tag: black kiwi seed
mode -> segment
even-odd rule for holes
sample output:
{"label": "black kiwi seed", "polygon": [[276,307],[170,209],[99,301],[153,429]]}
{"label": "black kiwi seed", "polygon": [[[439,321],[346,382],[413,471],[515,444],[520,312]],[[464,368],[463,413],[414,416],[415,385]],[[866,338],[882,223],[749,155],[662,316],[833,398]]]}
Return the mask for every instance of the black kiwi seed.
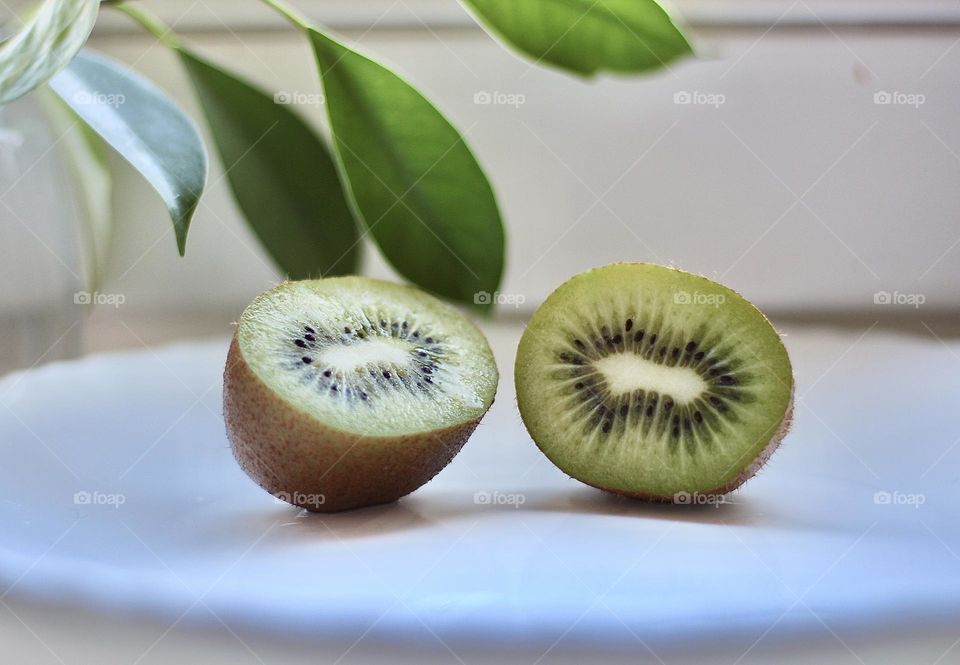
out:
{"label": "black kiwi seed", "polygon": [[720,383],[723,385],[733,385],[736,383],[736,379],[732,376],[728,375],[720,376]]}
{"label": "black kiwi seed", "polygon": [[704,358],[705,354],[703,351],[699,351],[694,355],[694,359],[699,362],[700,361]]}
{"label": "black kiwi seed", "polygon": [[305,356],[301,359],[304,364],[311,364],[313,361],[313,359]]}
{"label": "black kiwi seed", "polygon": [[301,339],[298,339],[294,341],[295,345],[296,345],[301,348],[305,348],[307,346],[306,345],[305,341]]}
{"label": "black kiwi seed", "polygon": [[344,333],[349,334],[351,334],[352,331],[351,330],[349,327],[345,326],[344,329]]}
{"label": "black kiwi seed", "polygon": [[694,420],[698,423],[702,423],[703,421],[703,417],[700,411],[696,411],[694,414]]}
{"label": "black kiwi seed", "polygon": [[655,410],[655,408],[653,404],[652,404],[647,407],[646,411],[646,415],[649,417],[653,417]]}
{"label": "black kiwi seed", "polygon": [[316,332],[313,328],[309,326],[305,326],[304,329],[306,332],[310,333],[314,333]]}
{"label": "black kiwi seed", "polygon": [[584,387],[584,383],[580,382],[579,382],[575,384],[575,389],[580,390],[582,390]]}
{"label": "black kiwi seed", "polygon": [[412,333],[412,337],[415,338],[419,338],[420,334],[419,331],[415,331]]}
{"label": "black kiwi seed", "polygon": [[650,345],[652,346],[656,344],[657,336],[658,335],[654,334],[650,336],[649,341]]}
{"label": "black kiwi seed", "polygon": [[382,373],[383,377],[386,379],[390,379],[391,377],[391,373],[388,371],[384,370]]}
{"label": "black kiwi seed", "polygon": [[584,344],[581,340],[575,338],[574,342],[575,346],[582,351],[586,348]]}
{"label": "black kiwi seed", "polygon": [[612,427],[612,422],[608,421],[603,424],[602,430],[604,433],[608,433],[611,431]]}
{"label": "black kiwi seed", "polygon": [[332,372],[329,370],[325,370],[323,373],[324,377],[326,377],[328,378],[332,376]]}
{"label": "black kiwi seed", "polygon": [[680,356],[680,349],[676,347],[675,347],[672,352],[672,356],[675,360],[676,359]]}
{"label": "black kiwi seed", "polygon": [[685,347],[686,352],[690,353],[694,351],[697,347],[698,346],[696,342],[692,341],[689,341]]}
{"label": "black kiwi seed", "polygon": [[386,321],[381,319],[379,323],[382,328],[386,328],[387,327],[387,323]]}
{"label": "black kiwi seed", "polygon": [[673,400],[668,398],[668,399],[664,401],[663,406],[666,411],[670,411],[673,408],[674,404]]}
{"label": "black kiwi seed", "polygon": [[422,368],[422,370],[423,372],[428,374],[432,373],[432,369],[428,366],[426,366]]}
{"label": "black kiwi seed", "polygon": [[625,405],[621,406],[619,413],[621,417],[625,417],[627,414],[629,410],[629,406],[625,404]]}
{"label": "black kiwi seed", "polygon": [[310,334],[309,333],[304,335],[304,339],[311,342],[315,342],[316,340],[315,336],[312,334]]}
{"label": "black kiwi seed", "polygon": [[402,328],[406,330],[409,326],[408,322],[406,321],[405,320],[402,324]]}
{"label": "black kiwi seed", "polygon": [[639,330],[634,336],[634,341],[638,343],[642,341],[644,337],[644,332],[643,330]]}
{"label": "black kiwi seed", "polygon": [[431,383],[432,385],[432,378],[428,376],[429,377],[424,377],[424,381],[427,383]]}
{"label": "black kiwi seed", "polygon": [[633,326],[633,320],[628,318],[625,323],[625,329],[628,333],[632,328]]}
{"label": "black kiwi seed", "polygon": [[334,392],[338,391],[338,387],[336,384],[332,384],[330,389]]}
{"label": "black kiwi seed", "polygon": [[618,334],[614,336],[613,341],[615,344],[620,344],[623,340],[623,339],[622,335]]}
{"label": "black kiwi seed", "polygon": [[424,340],[428,344],[433,344],[434,340],[432,337],[428,337]]}

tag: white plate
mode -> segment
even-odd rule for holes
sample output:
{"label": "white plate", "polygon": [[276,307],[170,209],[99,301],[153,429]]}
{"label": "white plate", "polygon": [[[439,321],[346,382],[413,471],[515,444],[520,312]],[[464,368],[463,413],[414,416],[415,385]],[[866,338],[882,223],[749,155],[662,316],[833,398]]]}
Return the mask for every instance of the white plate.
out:
{"label": "white plate", "polygon": [[310,515],[277,503],[247,479],[231,458],[220,413],[220,377],[226,341],[94,357],[8,377],[0,384],[0,581],[12,596],[189,622],[221,620],[230,626],[318,640],[376,639],[387,645],[443,642],[453,649],[503,645],[561,650],[574,645],[656,650],[728,640],[784,639],[811,634],[844,636],[854,631],[956,624],[960,616],[960,535],[956,520],[960,389],[958,348],[873,334],[863,338],[806,333],[790,337],[801,397],[795,431],[761,475],[721,507],[656,507],[608,496],[564,477],[539,454],[520,424],[513,399],[508,352],[500,355],[504,379],[497,404],[459,457],[430,484],[397,504],[334,516]]}

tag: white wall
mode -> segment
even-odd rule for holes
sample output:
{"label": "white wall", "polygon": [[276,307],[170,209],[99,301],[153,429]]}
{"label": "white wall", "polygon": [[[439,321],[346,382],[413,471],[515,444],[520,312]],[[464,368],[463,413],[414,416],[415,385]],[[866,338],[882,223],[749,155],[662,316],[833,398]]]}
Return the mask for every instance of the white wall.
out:
{"label": "white wall", "polygon": [[[924,293],[929,309],[952,309],[960,305],[957,278],[960,267],[960,97],[956,84],[960,53],[956,6],[949,3],[754,3],[730,4],[725,28],[709,2],[683,5],[698,24],[693,36],[701,56],[651,77],[582,81],[519,59],[463,20],[462,11],[451,1],[403,2],[390,19],[365,35],[353,28],[345,34],[407,74],[465,131],[497,189],[509,230],[509,266],[504,291],[523,294],[532,304],[574,272],[618,259],[659,261],[721,278],[762,305],[783,309],[875,310],[873,294],[879,290]],[[161,206],[134,174],[124,173],[117,184],[119,233],[108,288],[127,294],[127,308],[217,308],[234,311],[277,278],[232,205],[215,162],[211,188],[193,224],[186,259],[179,259]],[[275,90],[314,92],[319,88],[307,44],[261,9],[213,14],[209,0],[184,21],[190,41],[205,53]],[[169,53],[113,18],[91,45],[131,64],[175,95],[199,118],[185,80]],[[327,2],[301,3],[346,28],[376,18],[374,9],[391,4]],[[473,96],[481,90],[523,94],[520,107],[476,105]],[[883,91],[924,95],[920,107],[874,104],[874,94]],[[724,96],[720,106],[674,104],[678,91]],[[320,124],[323,109],[310,107],[300,110]],[[239,33],[216,28],[220,19],[234,21]],[[387,272],[371,250],[370,272]],[[171,1],[164,11],[175,21],[179,6]],[[432,27],[420,25],[410,6]],[[879,25],[859,27],[857,17]]]}

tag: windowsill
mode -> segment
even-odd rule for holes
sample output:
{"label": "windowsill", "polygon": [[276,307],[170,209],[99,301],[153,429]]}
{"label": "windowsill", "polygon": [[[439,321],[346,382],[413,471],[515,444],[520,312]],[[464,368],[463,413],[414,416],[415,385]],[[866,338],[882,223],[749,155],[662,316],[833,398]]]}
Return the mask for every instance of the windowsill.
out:
{"label": "windowsill", "polygon": [[[668,4],[685,24],[695,27],[739,27],[765,29],[772,26],[793,27],[860,27],[864,26],[907,27],[946,27],[960,24],[960,4],[950,0],[801,0],[675,0]],[[407,0],[397,3],[387,0],[301,0],[295,4],[307,15],[335,29],[453,29],[475,27],[476,23],[457,0]],[[152,9],[181,32],[205,32],[267,30],[285,29],[287,25],[283,19],[255,0],[240,2],[233,0],[166,0]],[[138,29],[126,18],[106,9],[96,29],[102,34],[131,32]]]}

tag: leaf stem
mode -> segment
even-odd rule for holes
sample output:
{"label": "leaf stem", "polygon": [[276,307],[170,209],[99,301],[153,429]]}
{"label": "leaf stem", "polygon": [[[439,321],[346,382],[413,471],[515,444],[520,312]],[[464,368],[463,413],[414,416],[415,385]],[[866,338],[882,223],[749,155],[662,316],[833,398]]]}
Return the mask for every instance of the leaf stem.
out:
{"label": "leaf stem", "polygon": [[280,14],[296,27],[305,30],[311,30],[312,26],[309,20],[296,9],[290,5],[284,0],[261,0],[267,5],[276,11]]}
{"label": "leaf stem", "polygon": [[174,34],[172,28],[163,23],[161,19],[148,11],[131,5],[126,2],[115,3],[108,5],[127,15],[158,39],[161,43],[170,48],[174,49],[178,49],[181,45]]}

